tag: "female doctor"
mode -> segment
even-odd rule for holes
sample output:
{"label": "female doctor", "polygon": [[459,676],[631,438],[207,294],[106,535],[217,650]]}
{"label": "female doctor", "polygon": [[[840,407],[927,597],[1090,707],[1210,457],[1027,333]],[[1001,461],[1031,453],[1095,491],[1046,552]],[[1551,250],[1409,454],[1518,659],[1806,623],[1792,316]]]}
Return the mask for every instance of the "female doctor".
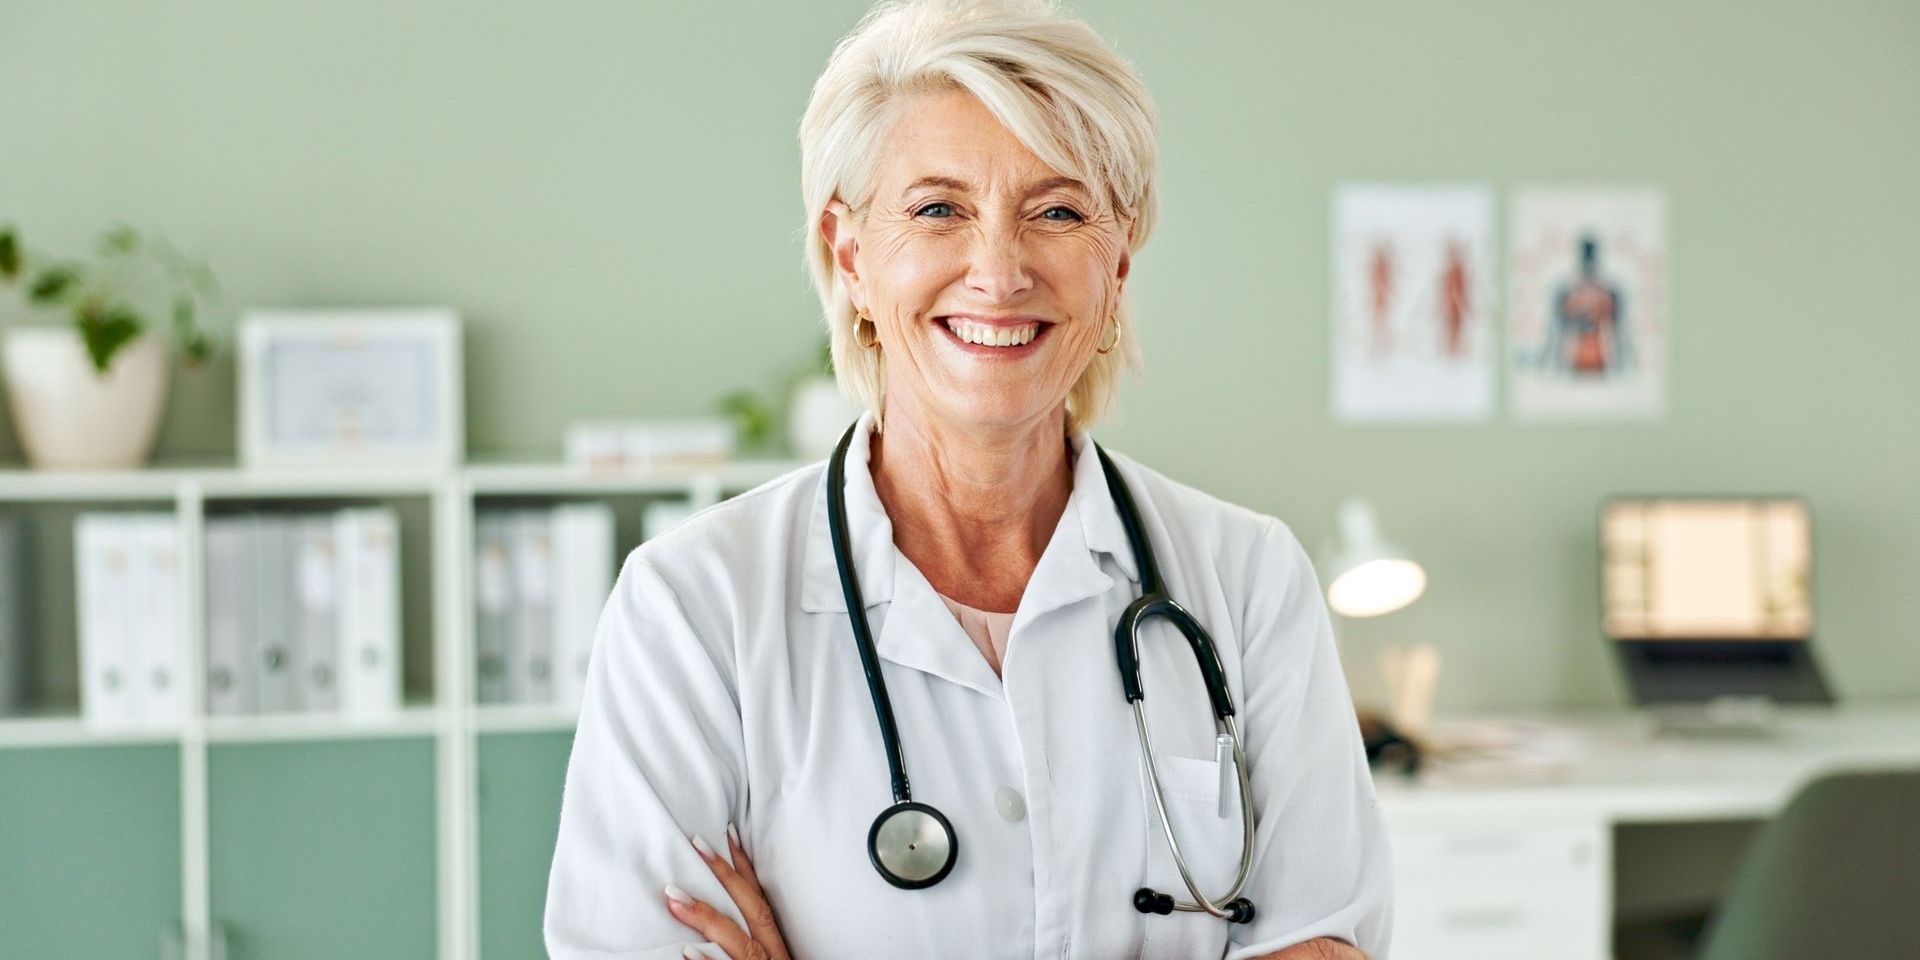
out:
{"label": "female doctor", "polygon": [[[628,554],[600,620],[565,789],[545,917],[546,944],[555,958],[1384,957],[1391,898],[1387,847],[1320,591],[1306,554],[1282,521],[1213,498],[1092,443],[1086,432],[1138,355],[1125,281],[1154,224],[1155,119],[1141,80],[1089,27],[1036,2],[929,0],[877,7],[836,47],[800,129],[810,268],[826,313],[839,380],[869,407],[835,456],[716,506]],[[1149,588],[1167,596],[1210,640],[1214,670],[1167,611],[1115,632]],[[1132,646],[1141,696],[1132,700],[1119,670]],[[1205,317],[1180,318],[1204,337]]]}

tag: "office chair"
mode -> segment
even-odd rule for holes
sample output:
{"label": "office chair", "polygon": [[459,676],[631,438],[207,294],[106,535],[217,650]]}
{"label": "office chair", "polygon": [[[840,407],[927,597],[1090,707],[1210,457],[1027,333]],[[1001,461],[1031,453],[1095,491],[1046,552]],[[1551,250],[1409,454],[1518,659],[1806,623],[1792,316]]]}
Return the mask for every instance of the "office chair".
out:
{"label": "office chair", "polygon": [[1815,779],[1796,794],[1784,812],[1761,830],[1730,890],[1705,931],[1698,960],[1782,960],[1807,957],[1920,958],[1920,771],[1840,773]]}

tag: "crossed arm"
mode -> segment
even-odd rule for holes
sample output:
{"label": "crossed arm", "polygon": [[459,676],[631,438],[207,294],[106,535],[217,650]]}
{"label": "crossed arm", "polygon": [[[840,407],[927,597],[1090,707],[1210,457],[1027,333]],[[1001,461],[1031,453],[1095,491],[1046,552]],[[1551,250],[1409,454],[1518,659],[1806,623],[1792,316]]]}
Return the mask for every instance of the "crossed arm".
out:
{"label": "crossed arm", "polygon": [[1264,956],[1255,960],[1368,960],[1366,954],[1353,945],[1330,938],[1317,938]]}
{"label": "crossed arm", "polygon": [[[669,887],[665,895],[667,909],[675,918],[724,950],[729,960],[791,960],[770,905],[759,884],[752,863],[733,830],[728,829],[726,857],[696,838],[694,849],[728,893],[748,926],[744,930],[723,912],[686,894],[677,887]],[[1263,956],[1255,960],[1368,960],[1367,955],[1354,946],[1333,938],[1317,938]],[[689,951],[689,959],[699,955]]]}

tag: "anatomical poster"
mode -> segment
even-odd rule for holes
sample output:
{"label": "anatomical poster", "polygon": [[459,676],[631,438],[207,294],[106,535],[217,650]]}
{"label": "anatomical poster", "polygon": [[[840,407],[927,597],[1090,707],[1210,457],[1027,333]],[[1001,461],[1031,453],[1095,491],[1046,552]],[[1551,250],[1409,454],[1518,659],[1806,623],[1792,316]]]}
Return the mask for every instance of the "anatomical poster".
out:
{"label": "anatomical poster", "polygon": [[1511,413],[1516,420],[1658,420],[1665,412],[1669,356],[1668,275],[1665,198],[1659,190],[1643,188],[1525,188],[1511,193],[1508,264],[1507,333]]}
{"label": "anatomical poster", "polygon": [[1349,184],[1336,189],[1332,211],[1331,408],[1337,422],[1475,421],[1489,418],[1493,412],[1496,371],[1493,320],[1493,190],[1479,185],[1446,186]]}

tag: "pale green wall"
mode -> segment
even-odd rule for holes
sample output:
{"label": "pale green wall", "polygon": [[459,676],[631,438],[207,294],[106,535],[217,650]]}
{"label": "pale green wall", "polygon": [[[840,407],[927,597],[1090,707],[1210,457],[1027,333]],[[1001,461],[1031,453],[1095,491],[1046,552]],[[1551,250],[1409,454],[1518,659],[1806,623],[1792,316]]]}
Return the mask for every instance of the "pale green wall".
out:
{"label": "pale green wall", "polygon": [[[1429,566],[1434,586],[1416,608],[1347,631],[1358,685],[1368,690],[1367,644],[1387,638],[1431,638],[1446,652],[1442,708],[1618,703],[1621,689],[1595,628],[1594,504],[1621,490],[1805,492],[1817,509],[1820,642],[1838,689],[1856,699],[1920,695],[1920,298],[1920,7],[1909,3],[1509,2],[1182,3],[1108,0],[1082,6],[1142,69],[1163,111],[1163,229],[1136,262],[1134,281],[1151,375],[1125,392],[1124,419],[1102,438],[1175,476],[1282,517],[1317,547],[1339,496],[1364,491]],[[7,0],[0,14],[0,213],[57,249],[116,217],[163,230],[211,258],[239,301],[260,304],[454,303],[468,315],[469,444],[476,453],[557,456],[562,425],[576,416],[703,412],[718,393],[777,375],[814,345],[814,306],[799,265],[796,125],[811,79],[863,3],[825,3],[117,3]],[[1653,425],[1340,428],[1326,414],[1327,212],[1330,187],[1343,178],[1661,182],[1671,191],[1674,369],[1669,418]],[[229,362],[179,383],[161,441],[165,457],[231,453],[234,387]]]}

